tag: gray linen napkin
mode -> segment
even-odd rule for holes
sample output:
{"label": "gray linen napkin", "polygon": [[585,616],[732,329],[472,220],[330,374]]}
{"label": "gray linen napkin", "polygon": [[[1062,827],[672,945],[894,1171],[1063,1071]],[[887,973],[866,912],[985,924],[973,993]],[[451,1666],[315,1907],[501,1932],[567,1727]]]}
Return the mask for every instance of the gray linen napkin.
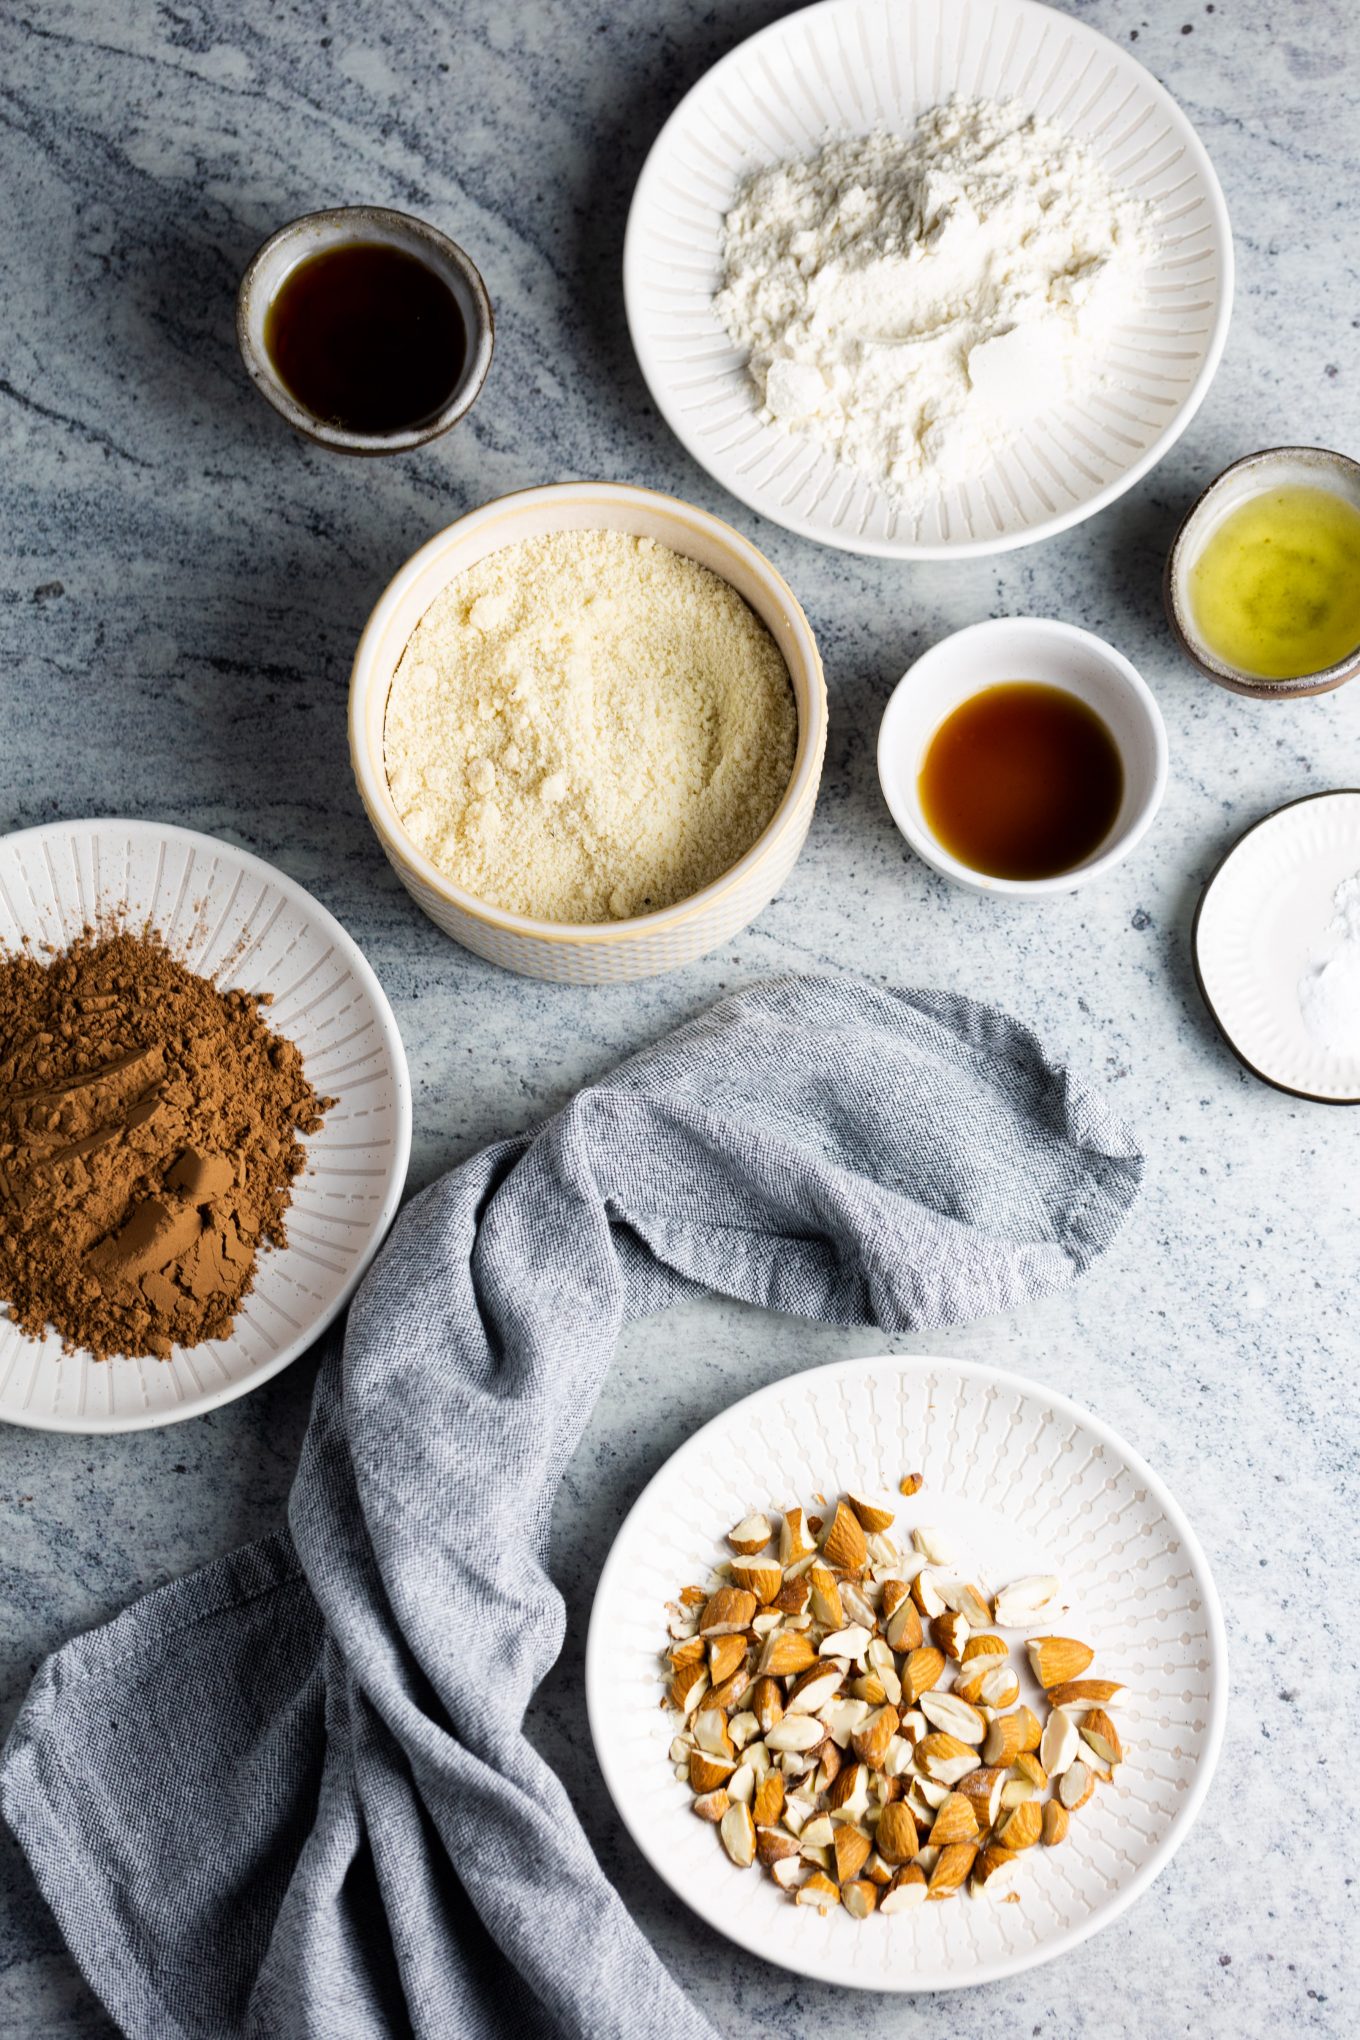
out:
{"label": "gray linen napkin", "polygon": [[522,1735],[523,1712],[563,1643],[564,1606],[547,1573],[552,1498],[608,1368],[620,1327],[697,1285],[801,1316],[901,1330],[1001,1312],[1070,1284],[1111,1239],[1136,1193],[1143,1164],[1126,1130],[1015,1021],[971,1002],[838,980],[784,979],[733,996],[579,1095],[543,1129],[482,1153],[411,1203],[358,1295],[323,1371],[284,1534],[237,1552],[71,1642],[42,1665],[3,1754],[2,1805],[82,1970],[128,2035],[165,2040],[347,2040],[561,2034],[587,2040],[698,2040],[712,2031],[662,1968],[594,1859],[561,1784]]}

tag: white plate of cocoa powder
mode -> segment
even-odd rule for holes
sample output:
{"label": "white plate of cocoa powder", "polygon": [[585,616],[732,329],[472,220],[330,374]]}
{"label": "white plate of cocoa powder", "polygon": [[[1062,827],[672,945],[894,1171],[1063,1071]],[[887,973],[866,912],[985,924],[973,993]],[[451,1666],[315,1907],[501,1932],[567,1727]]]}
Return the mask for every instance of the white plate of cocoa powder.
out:
{"label": "white plate of cocoa powder", "polygon": [[[270,1378],[306,1350],[346,1304],[389,1228],[405,1179],[411,1136],[410,1080],[393,1012],[371,968],[339,923],[297,884],[236,845],[169,825],[101,819],[35,827],[0,840],[0,958],[27,957],[26,986],[66,962],[71,989],[50,1001],[59,1018],[51,1042],[26,1034],[18,997],[11,997],[0,1096],[0,1223],[8,1234],[0,1316],[0,1419],[34,1428],[93,1434],[159,1426],[212,1410]],[[46,1276],[26,1234],[24,1326],[14,1321],[24,1205],[41,1197],[58,1251],[68,1230],[89,1236],[87,1293],[53,1262],[50,1321],[42,1324]],[[179,1037],[141,1045],[137,1008],[167,1004],[176,991],[196,1048],[182,1061]],[[120,967],[90,971],[90,944],[118,936]],[[132,1141],[148,1164],[126,1168],[127,1196],[109,1158]]]}

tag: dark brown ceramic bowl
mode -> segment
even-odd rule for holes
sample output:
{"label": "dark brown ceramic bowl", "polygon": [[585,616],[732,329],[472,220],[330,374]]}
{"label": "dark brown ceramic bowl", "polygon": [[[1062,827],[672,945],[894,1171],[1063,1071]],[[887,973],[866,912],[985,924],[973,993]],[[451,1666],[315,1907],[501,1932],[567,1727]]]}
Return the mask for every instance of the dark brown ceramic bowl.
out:
{"label": "dark brown ceramic bowl", "polygon": [[1205,490],[1182,523],[1168,556],[1164,577],[1164,599],[1168,619],[1178,643],[1199,668],[1222,687],[1257,700],[1278,701],[1319,695],[1339,687],[1360,673],[1360,645],[1341,662],[1321,671],[1290,678],[1268,679],[1225,663],[1205,644],[1196,627],[1188,594],[1188,576],[1211,534],[1226,513],[1244,501],[1272,487],[1301,485],[1330,488],[1360,508],[1360,462],[1340,453],[1314,447],[1278,447],[1251,454],[1227,467]]}
{"label": "dark brown ceramic bowl", "polygon": [[[463,417],[479,395],[491,362],[495,320],[481,275],[466,253],[442,232],[418,218],[385,208],[356,206],[331,209],[300,217],[277,230],[258,250],[247,267],[239,290],[236,321],[238,342],[247,371],[263,396],[300,434],[335,451],[370,456],[405,451],[435,439]],[[263,340],[268,309],[287,275],[302,261],[320,250],[356,241],[385,243],[415,255],[444,282],[456,301],[467,336],[467,357],[457,384],[441,410],[417,426],[388,433],[357,433],[324,421],[298,403],[278,375]]]}

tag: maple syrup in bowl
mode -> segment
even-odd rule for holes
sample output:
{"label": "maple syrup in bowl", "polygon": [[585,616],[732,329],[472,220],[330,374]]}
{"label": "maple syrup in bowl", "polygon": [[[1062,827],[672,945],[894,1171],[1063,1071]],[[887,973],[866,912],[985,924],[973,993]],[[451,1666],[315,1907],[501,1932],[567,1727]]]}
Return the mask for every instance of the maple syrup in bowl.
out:
{"label": "maple syrup in bowl", "polygon": [[1166,731],[1154,698],[1128,659],[1096,636],[1065,623],[1039,619],[997,619],[960,631],[927,651],[897,685],[879,728],[878,765],[885,798],[901,833],[925,862],[961,886],[1027,898],[1074,890],[1106,873],[1138,845],[1160,805],[1168,770]]}
{"label": "maple syrup in bowl", "polygon": [[426,222],[381,207],[350,207],[309,215],[278,230],[258,251],[247,270],[238,296],[237,329],[243,360],[258,389],[298,432],[324,445],[347,453],[376,454],[409,450],[448,430],[475,402],[489,367],[495,333],[491,307],[480,275],[462,248]]}

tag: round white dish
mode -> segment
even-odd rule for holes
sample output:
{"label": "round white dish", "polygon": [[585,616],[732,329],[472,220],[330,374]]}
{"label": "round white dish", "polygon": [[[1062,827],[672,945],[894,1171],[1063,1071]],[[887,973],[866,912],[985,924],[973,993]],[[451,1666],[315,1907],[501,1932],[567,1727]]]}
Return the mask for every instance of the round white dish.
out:
{"label": "round white dish", "polygon": [[[692,455],[748,506],[801,535],[853,551],[906,558],[977,557],[1025,544],[1069,527],[1108,504],[1159,461],[1193,417],[1209,386],[1225,344],[1234,281],[1231,233],[1222,193],[1206,152],[1184,112],[1129,52],[1078,20],[1031,0],[821,0],[754,35],[714,66],[672,113],[647,159],[632,202],[623,259],[627,317],[639,363],[661,413]],[[773,161],[813,152],[829,134],[901,128],[952,93],[1015,100],[1085,141],[1116,181],[1154,205],[1162,243],[1143,302],[1131,308],[1114,363],[1121,386],[1084,405],[1070,401],[1036,416],[1027,432],[976,481],[946,489],[919,519],[901,512],[888,495],[805,440],[763,423],[743,359],[713,315],[710,302],[720,279],[721,222],[746,174]]]}
{"label": "round white dish", "polygon": [[[555,983],[586,984],[630,981],[687,964],[733,937],[766,907],[786,881],[804,844],[816,800],[826,743],[827,697],[820,656],[808,621],[788,584],[756,546],[719,518],[680,500],[636,486],[599,482],[564,482],[522,490],[479,507],[434,536],[402,567],[379,599],[361,635],[352,670],[349,703],[350,756],[363,805],[384,851],[410,895],[444,933],[502,968]],[[625,531],[671,548],[726,579],[766,626],[788,666],[798,717],[798,740],[791,777],[783,797],[762,835],[730,869],[689,898],[652,913],[605,923],[556,923],[515,913],[480,900],[449,878],[408,836],[392,798],[385,769],[385,718],[394,674],[416,623],[449,582],[490,554],[549,532],[600,529]]]}
{"label": "round white dish", "polygon": [[286,1249],[265,1252],[229,1338],[174,1350],[170,1358],[94,1360],[87,1352],[63,1353],[55,1332],[35,1342],[0,1317],[0,1419],[37,1429],[92,1434],[151,1428],[212,1411],[271,1378],[307,1349],[347,1302],[387,1233],[405,1180],[411,1137],[410,1084],[403,1047],[387,997],[361,951],[333,916],[295,882],[229,842],[173,826],[100,818],[44,825],[0,839],[0,946],[9,950],[24,940],[63,947],[100,914],[154,926],[193,969],[230,987],[274,995],[268,1023],[301,1050],[310,1082],[338,1101],[318,1135],[307,1138],[308,1168],[295,1182]]}
{"label": "round white dish", "polygon": [[[1094,634],[1058,620],[1002,617],[966,627],[935,644],[914,663],[894,690],[881,721],[877,755],[880,784],[895,823],[917,855],[951,881],[972,890],[1032,900],[1069,892],[1092,883],[1130,855],[1149,829],[1164,796],[1168,772],[1168,745],[1161,711],[1145,682],[1125,656]],[[942,721],[970,696],[989,686],[1016,680],[1040,681],[1078,696],[1102,718],[1116,741],[1124,766],[1124,790],[1118,814],[1104,841],[1083,864],[1051,878],[1022,880],[994,877],[960,862],[938,840],[928,826],[919,795],[919,774],[930,740]]]}
{"label": "round white dish", "polygon": [[[642,1492],[618,1534],[596,1589],[585,1662],[588,1718],[604,1778],[628,1830],[657,1873],[708,1924],[766,1960],[821,1981],[888,1992],[933,1991],[995,1981],[1062,1954],[1113,1919],[1143,1893],[1187,1834],[1208,1789],[1223,1735],[1227,1701],[1226,1640],[1216,1591],[1194,1532],[1160,1479],[1100,1420],[1041,1385],[986,1365],[921,1355],[841,1362],[787,1378],[734,1405],[682,1445]],[[1017,1905],[968,1898],[857,1923],[839,1909],[823,1918],[790,1904],[766,1874],[733,1867],[710,1826],[698,1820],[667,1756],[675,1716],[661,1706],[665,1603],[727,1553],[723,1534],[750,1510],[809,1503],[854,1485],[894,1494],[902,1474],[922,1472],[922,1492],[901,1504],[893,1535],[921,1522],[940,1526],[991,1589],[1032,1571],[1056,1572],[1069,1608],[1061,1628],[1097,1647],[1094,1671],[1126,1683],[1116,1711],[1129,1754],[1123,1777],[1074,1815],[1067,1842],[1027,1853]]]}
{"label": "round white dish", "polygon": [[1195,970],[1206,1005],[1229,1046],[1250,1072],[1276,1088],[1315,1102],[1360,1105],[1360,1057],[1346,1058],[1317,1043],[1307,1029],[1299,999],[1299,982],[1307,970],[1336,951],[1336,937],[1329,935],[1337,886],[1360,872],[1360,788],[1310,795],[1272,812],[1247,832],[1226,856],[1203,893],[1193,929]]}

